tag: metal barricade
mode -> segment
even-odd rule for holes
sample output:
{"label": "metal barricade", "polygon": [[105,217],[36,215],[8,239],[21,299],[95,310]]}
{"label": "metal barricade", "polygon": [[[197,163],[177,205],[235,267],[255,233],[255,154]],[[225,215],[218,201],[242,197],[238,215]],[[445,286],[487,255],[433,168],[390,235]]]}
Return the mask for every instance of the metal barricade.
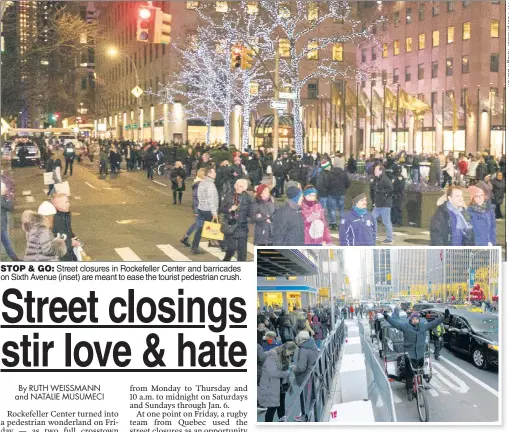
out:
{"label": "metal barricade", "polygon": [[368,395],[373,405],[373,408],[377,422],[397,422],[392,390],[390,384],[382,367],[375,357],[369,342],[364,337],[364,326],[359,322],[362,349],[365,359],[368,382]]}
{"label": "metal barricade", "polygon": [[288,421],[293,421],[293,417],[300,413],[302,422],[317,422],[322,418],[324,409],[335,374],[335,369],[340,357],[340,352],[344,339],[344,321],[340,320],[338,323],[334,332],[322,346],[321,351],[316,363],[307,376],[299,380],[302,384],[298,385],[293,374],[290,380],[292,387],[292,393],[286,401],[286,405],[285,414]]}

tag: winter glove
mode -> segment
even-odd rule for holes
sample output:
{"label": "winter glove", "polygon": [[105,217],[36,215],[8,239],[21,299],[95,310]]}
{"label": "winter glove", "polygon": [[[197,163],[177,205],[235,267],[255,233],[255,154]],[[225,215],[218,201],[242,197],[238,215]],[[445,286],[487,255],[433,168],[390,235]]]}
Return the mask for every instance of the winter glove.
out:
{"label": "winter glove", "polygon": [[450,315],[450,313],[449,309],[445,309],[445,313],[444,315],[446,320]]}

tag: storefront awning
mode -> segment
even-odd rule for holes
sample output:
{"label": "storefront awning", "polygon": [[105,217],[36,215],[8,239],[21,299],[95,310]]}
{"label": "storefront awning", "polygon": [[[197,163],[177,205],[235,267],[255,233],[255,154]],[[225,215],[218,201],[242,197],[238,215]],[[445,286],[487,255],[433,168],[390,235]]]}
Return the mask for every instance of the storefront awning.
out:
{"label": "storefront awning", "polygon": [[290,285],[277,285],[273,286],[258,286],[256,291],[263,292],[307,292],[317,294],[317,288],[305,285],[298,285],[294,286]]}
{"label": "storefront awning", "polygon": [[259,249],[257,252],[257,277],[275,277],[298,276],[305,276],[317,274],[317,267],[299,251],[295,249]]}

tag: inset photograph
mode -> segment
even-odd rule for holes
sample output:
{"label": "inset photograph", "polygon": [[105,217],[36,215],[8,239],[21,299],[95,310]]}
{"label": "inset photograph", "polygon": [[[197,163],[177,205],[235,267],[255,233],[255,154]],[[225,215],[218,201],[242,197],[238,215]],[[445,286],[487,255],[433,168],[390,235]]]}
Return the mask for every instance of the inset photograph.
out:
{"label": "inset photograph", "polygon": [[256,249],[257,279],[257,398],[258,422],[309,422],[359,424],[388,422],[409,423],[413,422],[497,424],[500,420],[499,327],[499,312],[501,249],[392,248],[360,248]]}

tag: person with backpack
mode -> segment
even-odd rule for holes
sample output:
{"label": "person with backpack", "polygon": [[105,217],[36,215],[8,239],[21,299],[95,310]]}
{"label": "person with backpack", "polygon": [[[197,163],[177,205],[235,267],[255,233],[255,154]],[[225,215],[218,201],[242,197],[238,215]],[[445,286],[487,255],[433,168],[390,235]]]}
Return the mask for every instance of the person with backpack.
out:
{"label": "person with backpack", "polygon": [[445,332],[445,328],[442,322],[437,327],[433,328],[432,333],[435,348],[434,351],[434,356],[435,360],[440,361],[440,352],[444,344],[443,340],[443,336]]}

